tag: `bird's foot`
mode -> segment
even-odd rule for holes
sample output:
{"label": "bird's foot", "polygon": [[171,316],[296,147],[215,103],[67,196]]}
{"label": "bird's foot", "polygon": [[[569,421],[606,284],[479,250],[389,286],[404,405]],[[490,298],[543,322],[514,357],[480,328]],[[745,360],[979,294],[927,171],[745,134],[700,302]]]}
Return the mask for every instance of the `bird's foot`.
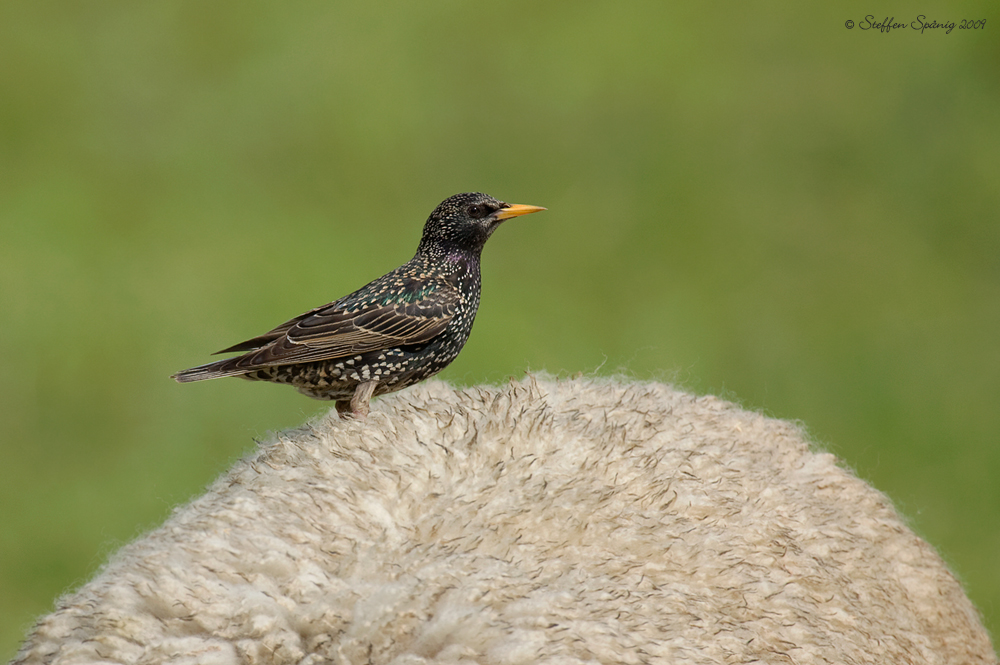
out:
{"label": "bird's foot", "polygon": [[336,405],[338,413],[342,418],[349,416],[358,419],[365,419],[369,412],[369,403],[378,381],[367,381],[358,384],[354,394],[350,400],[337,400]]}

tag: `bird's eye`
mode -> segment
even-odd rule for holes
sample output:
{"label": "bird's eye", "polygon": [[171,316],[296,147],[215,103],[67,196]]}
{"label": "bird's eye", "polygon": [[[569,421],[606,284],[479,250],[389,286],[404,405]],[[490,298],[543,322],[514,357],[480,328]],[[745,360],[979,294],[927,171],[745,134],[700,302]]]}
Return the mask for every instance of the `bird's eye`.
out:
{"label": "bird's eye", "polygon": [[480,204],[471,205],[468,211],[471,218],[475,219],[479,219],[484,217],[490,212],[487,206]]}

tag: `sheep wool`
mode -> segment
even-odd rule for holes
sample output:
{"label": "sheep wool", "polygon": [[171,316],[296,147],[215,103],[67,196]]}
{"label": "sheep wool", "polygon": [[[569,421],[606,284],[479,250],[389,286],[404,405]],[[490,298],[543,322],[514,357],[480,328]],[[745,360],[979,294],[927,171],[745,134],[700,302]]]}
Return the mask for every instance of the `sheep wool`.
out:
{"label": "sheep wool", "polygon": [[299,429],[279,434],[213,484],[203,496],[176,510],[163,526],[121,549],[93,580],[60,600],[54,612],[38,621],[14,663],[248,664],[415,664],[780,663],[784,664],[997,663],[996,656],[976,611],[934,550],[907,528],[885,497],[836,464],[833,455],[811,451],[800,429],[711,397],[696,397],[661,384],[584,380],[555,381],[531,376],[506,386],[458,389],[433,381],[376,401],[367,420],[341,420],[333,412]]}

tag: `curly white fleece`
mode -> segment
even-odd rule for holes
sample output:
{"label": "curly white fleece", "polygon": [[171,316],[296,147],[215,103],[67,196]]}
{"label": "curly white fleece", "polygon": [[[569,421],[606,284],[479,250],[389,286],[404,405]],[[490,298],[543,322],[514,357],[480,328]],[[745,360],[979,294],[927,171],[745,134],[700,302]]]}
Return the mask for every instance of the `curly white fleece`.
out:
{"label": "curly white fleece", "polygon": [[60,600],[57,610],[37,623],[16,663],[392,663],[398,665],[424,663],[996,663],[991,644],[971,603],[932,548],[908,530],[884,496],[836,465],[833,455],[811,452],[798,428],[711,397],[696,397],[662,385],[583,380],[554,381],[531,378],[505,386],[458,390],[436,381],[376,401],[367,421],[340,420],[334,413],[263,445],[158,529],[122,549],[92,582]]}

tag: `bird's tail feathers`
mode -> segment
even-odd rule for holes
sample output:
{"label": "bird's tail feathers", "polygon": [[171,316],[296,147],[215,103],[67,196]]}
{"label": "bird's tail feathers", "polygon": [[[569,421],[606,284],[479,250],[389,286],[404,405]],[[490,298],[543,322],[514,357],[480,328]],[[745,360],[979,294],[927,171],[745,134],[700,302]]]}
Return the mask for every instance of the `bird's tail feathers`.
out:
{"label": "bird's tail feathers", "polygon": [[181,371],[171,376],[179,383],[184,383],[233,376],[237,376],[246,373],[248,369],[236,367],[235,358],[231,358],[210,363]]}

